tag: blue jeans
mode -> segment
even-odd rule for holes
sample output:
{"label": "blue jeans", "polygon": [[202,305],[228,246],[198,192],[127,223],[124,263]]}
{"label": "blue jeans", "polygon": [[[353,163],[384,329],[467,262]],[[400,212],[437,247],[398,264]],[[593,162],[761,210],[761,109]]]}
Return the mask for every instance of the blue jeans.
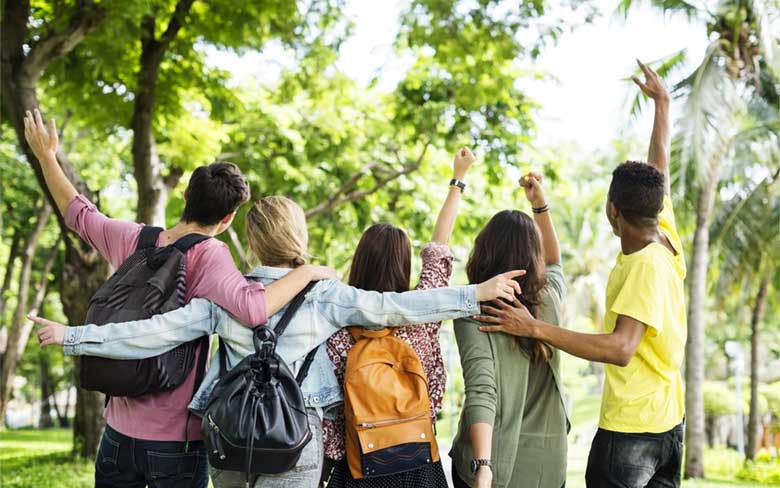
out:
{"label": "blue jeans", "polygon": [[151,488],[208,488],[208,468],[206,451],[203,441],[192,441],[185,453],[185,442],[174,442],[141,440],[126,436],[106,425],[97,455],[95,466],[95,488],[142,488],[147,486]]}
{"label": "blue jeans", "polygon": [[586,473],[586,484],[588,488],[680,488],[683,445],[684,423],[666,432],[660,433],[624,433],[598,429],[591,446]]}

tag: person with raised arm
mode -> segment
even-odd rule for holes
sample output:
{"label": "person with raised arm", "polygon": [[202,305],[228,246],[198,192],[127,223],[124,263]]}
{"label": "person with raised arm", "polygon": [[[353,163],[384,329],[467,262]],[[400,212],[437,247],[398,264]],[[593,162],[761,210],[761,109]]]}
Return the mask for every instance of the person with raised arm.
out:
{"label": "person with raised arm", "polygon": [[[202,436],[197,422],[188,422],[187,406],[192,399],[197,373],[194,366],[181,385],[171,390],[134,397],[110,397],[104,412],[107,424],[101,443],[100,452],[112,449],[117,442],[125,451],[136,445],[140,457],[158,457],[156,475],[151,472],[148,463],[101,466],[101,454],[96,459],[95,486],[113,486],[119,483],[136,483],[128,486],[143,486],[156,476],[155,486],[175,486],[164,480],[176,478],[181,471],[177,465],[186,466],[187,477],[193,479],[193,487],[206,488],[208,480]],[[186,289],[184,299],[185,303],[194,298],[208,298],[223,307],[243,324],[252,327],[265,323],[268,315],[276,313],[312,280],[335,277],[335,271],[319,266],[304,266],[266,287],[262,283],[248,282],[237,268],[228,247],[217,239],[209,238],[189,248],[184,255]],[[56,158],[59,143],[54,118],[45,123],[38,109],[24,117],[26,139],[40,163],[47,186],[65,223],[102,255],[115,270],[136,250],[144,224],[109,218],[75,189],[65,175]],[[155,244],[160,247],[175,243],[180,238],[193,233],[213,237],[223,232],[230,226],[238,208],[250,198],[249,186],[238,167],[230,163],[216,163],[197,168],[191,176],[185,195],[185,207],[180,221],[170,229],[160,232]],[[200,346],[193,364],[197,365],[200,355],[209,353]]]}
{"label": "person with raised arm", "polygon": [[556,327],[535,316],[521,303],[508,304],[500,302],[482,308],[483,314],[478,319],[487,324],[481,330],[531,338],[587,360],[606,363],[604,386],[598,430],[592,443],[586,475],[587,486],[593,488],[660,486],[680,487],[685,407],[681,369],[683,362],[687,332],[684,281],[686,269],[681,239],[677,230],[670,194],[668,147],[669,141],[669,95],[661,78],[650,68],[638,61],[646,80],[634,76],[634,81],[654,103],[655,115],[647,163],[627,161],[615,168],[607,197],[606,214],[616,236],[620,238],[621,250],[607,282],[606,299],[605,332],[600,334],[579,333]]}
{"label": "person with raised arm", "polygon": [[[365,290],[386,291],[405,291],[410,289],[411,259],[411,242],[403,230],[389,224],[374,224],[365,231],[354,254],[348,284]],[[448,287],[452,273],[453,256],[449,245],[462,195],[466,188],[466,175],[476,159],[470,149],[463,147],[453,157],[453,177],[449,182],[449,188],[433,229],[431,240],[421,250],[422,265],[416,290]],[[325,434],[324,441],[326,461],[325,477],[331,477],[327,486],[337,488],[368,488],[380,486],[391,486],[401,488],[415,488],[423,485],[429,488],[447,488],[446,476],[440,461],[399,473],[368,479],[353,479],[347,464],[346,431],[344,409],[339,407],[337,418],[324,421]],[[441,320],[422,325],[405,327],[395,331],[394,335],[409,344],[419,360],[426,375],[428,394],[433,422],[442,408],[447,376],[439,340]],[[347,329],[342,329],[328,340],[328,353],[343,388],[345,379],[347,357],[356,340]],[[327,464],[335,463],[331,476]]]}
{"label": "person with raised arm", "polygon": [[[540,341],[499,334],[487,334],[479,330],[479,323],[470,318],[455,321],[455,333],[463,371],[465,399],[451,453],[453,480],[456,488],[525,487],[561,488],[566,478],[566,467],[568,422],[559,374],[560,353]],[[479,282],[483,276],[520,266],[528,272],[519,279],[523,294],[511,298],[525,304],[534,316],[554,324],[560,323],[565,289],[558,241],[542,185],[542,174],[532,172],[522,177],[520,183],[532,208],[533,219],[519,210],[505,210],[495,215],[477,236],[467,267],[469,282]]]}
{"label": "person with raised arm", "polygon": [[[323,344],[341,328],[354,323],[376,328],[427,323],[472,315],[479,312],[479,302],[500,298],[509,299],[520,290],[515,278],[525,273],[521,270],[511,270],[477,285],[392,293],[360,290],[335,280],[324,280],[316,283],[278,341],[276,351],[297,375],[309,351],[317,350],[307,377],[301,386],[305,401],[313,439],[303,451],[297,466],[291,472],[257,477],[253,483],[254,488],[286,487],[290,486],[315,488],[319,483],[323,459],[322,428],[323,410],[343,402],[342,392]],[[243,326],[222,307],[210,300],[194,299],[184,307],[149,319],[115,324],[70,327],[38,317],[29,317],[43,326],[37,331],[41,346],[62,345],[67,355],[89,355],[119,359],[137,359],[157,356],[181,344],[206,335],[217,334],[225,344],[228,368],[233,367],[253,351],[252,330]],[[247,237],[251,251],[263,265],[257,267],[248,275],[268,287],[306,265],[308,240],[305,213],[293,200],[280,196],[262,198],[249,211],[246,218]],[[194,415],[202,414],[219,375],[220,352],[216,352],[207,374],[189,406]],[[212,469],[211,475],[215,488],[244,486],[245,477],[243,472]],[[114,466],[117,459],[99,456],[98,465],[103,469]],[[274,328],[283,314],[277,313],[269,318],[268,327]]]}

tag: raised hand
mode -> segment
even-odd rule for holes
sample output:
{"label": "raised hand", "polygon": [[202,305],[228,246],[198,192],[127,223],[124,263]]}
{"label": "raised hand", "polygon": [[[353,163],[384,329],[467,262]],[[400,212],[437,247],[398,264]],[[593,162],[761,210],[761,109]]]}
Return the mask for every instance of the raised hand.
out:
{"label": "raised hand", "polygon": [[514,278],[525,275],[526,270],[515,270],[500,274],[484,282],[477,285],[477,301],[481,302],[485,302],[501,298],[511,301],[515,299],[515,294],[523,294],[519,284]]}
{"label": "raised hand", "polygon": [[633,76],[632,79],[640,88],[645,95],[657,102],[669,102],[669,93],[661,77],[654,71],[637,59],[637,62],[645,77],[645,81],[643,83],[638,76]]}
{"label": "raised hand", "polygon": [[476,159],[470,149],[463,147],[455,154],[453,168],[454,174],[454,178],[462,180],[465,176],[469,169],[476,160]]}
{"label": "raised hand", "polygon": [[63,345],[67,326],[63,324],[29,314],[27,317],[31,321],[43,326],[38,329],[37,335],[41,346],[44,347],[52,345]]}
{"label": "raised hand", "polygon": [[39,160],[48,157],[55,157],[58,146],[58,136],[54,119],[49,119],[48,124],[44,124],[42,117],[38,109],[34,109],[34,113],[27,111],[24,119],[25,133],[25,137],[33,152]]}
{"label": "raised hand", "polygon": [[543,179],[542,173],[537,172],[529,172],[529,173],[521,177],[519,181],[520,186],[525,190],[525,196],[534,208],[539,208],[546,206],[546,201],[543,189],[541,184]]}

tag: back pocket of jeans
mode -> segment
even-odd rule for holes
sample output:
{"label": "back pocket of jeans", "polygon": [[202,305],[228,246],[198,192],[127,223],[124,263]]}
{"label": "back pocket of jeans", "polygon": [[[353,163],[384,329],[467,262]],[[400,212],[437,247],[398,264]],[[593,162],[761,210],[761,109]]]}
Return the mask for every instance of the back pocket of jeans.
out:
{"label": "back pocket of jeans", "polygon": [[189,479],[194,478],[199,459],[198,452],[163,452],[147,451],[147,457],[150,477],[154,480],[163,479]]}
{"label": "back pocket of jeans", "polygon": [[105,475],[113,475],[119,473],[118,460],[119,450],[120,444],[104,433],[101,439],[96,459],[96,470]]}

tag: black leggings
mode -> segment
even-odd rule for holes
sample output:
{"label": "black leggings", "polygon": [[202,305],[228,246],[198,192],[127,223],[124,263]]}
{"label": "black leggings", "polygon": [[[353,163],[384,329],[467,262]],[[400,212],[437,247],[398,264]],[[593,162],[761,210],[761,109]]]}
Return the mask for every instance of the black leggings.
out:
{"label": "black leggings", "polygon": [[471,488],[458,474],[453,463],[452,470],[452,477],[453,483],[455,488]]}
{"label": "black leggings", "polygon": [[[458,474],[453,464],[452,471],[452,477],[454,488],[471,488]],[[565,481],[561,488],[565,488],[566,484]]]}

